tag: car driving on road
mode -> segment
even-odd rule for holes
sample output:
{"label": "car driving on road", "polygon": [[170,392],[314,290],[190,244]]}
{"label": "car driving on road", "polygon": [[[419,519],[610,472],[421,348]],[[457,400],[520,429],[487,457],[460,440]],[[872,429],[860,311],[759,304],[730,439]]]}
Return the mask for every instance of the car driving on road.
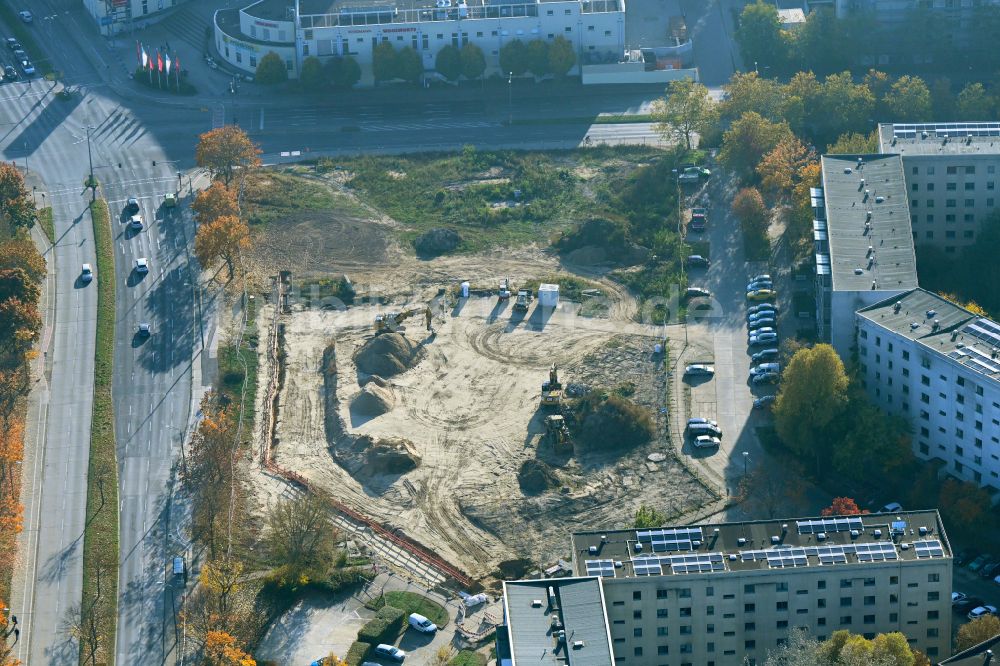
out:
{"label": "car driving on road", "polygon": [[149,269],[148,264],[148,259],[143,257],[135,260],[135,269],[137,273],[143,274],[147,273]]}
{"label": "car driving on road", "polygon": [[33,23],[33,16],[31,12],[26,10],[21,10],[18,14],[21,20],[25,23]]}
{"label": "car driving on road", "polygon": [[80,278],[83,283],[88,283],[92,281],[93,277],[93,273],[91,264],[87,263],[83,263]]}

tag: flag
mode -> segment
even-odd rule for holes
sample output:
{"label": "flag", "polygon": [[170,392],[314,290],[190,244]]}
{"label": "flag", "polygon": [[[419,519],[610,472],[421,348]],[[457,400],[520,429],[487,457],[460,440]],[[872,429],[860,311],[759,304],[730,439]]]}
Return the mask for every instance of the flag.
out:
{"label": "flag", "polygon": [[171,60],[169,56],[169,54],[167,54],[165,58],[165,66],[166,72],[169,76],[171,69]]}
{"label": "flag", "polygon": [[163,72],[164,65],[162,55],[158,50],[157,53],[157,67],[159,72]]}
{"label": "flag", "polygon": [[138,40],[136,40],[137,56],[137,61],[141,66],[142,60],[142,52],[140,44]]}
{"label": "flag", "polygon": [[149,57],[144,47],[140,45],[141,53],[141,65],[144,70],[147,67],[149,62]]}

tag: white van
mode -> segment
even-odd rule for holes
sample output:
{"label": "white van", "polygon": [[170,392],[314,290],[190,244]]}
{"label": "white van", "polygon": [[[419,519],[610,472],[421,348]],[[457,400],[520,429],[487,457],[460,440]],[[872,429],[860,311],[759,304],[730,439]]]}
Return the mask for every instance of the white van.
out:
{"label": "white van", "polygon": [[409,625],[418,631],[424,633],[433,633],[437,631],[437,626],[424,616],[417,613],[411,613],[409,617]]}

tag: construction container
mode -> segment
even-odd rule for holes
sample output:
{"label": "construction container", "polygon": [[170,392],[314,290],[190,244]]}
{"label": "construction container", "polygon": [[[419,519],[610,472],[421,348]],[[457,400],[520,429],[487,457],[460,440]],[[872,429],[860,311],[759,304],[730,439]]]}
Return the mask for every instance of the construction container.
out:
{"label": "construction container", "polygon": [[470,283],[467,281],[461,283],[460,288],[461,298],[468,298],[470,294]]}
{"label": "construction container", "polygon": [[559,298],[559,285],[555,284],[540,284],[538,291],[538,299],[541,307],[554,308],[558,306]]}

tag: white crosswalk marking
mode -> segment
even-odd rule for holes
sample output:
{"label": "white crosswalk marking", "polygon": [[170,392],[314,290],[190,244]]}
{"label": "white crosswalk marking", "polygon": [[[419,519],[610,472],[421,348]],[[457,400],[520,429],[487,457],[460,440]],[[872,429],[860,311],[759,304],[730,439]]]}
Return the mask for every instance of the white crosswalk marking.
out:
{"label": "white crosswalk marking", "polygon": [[421,122],[379,123],[368,123],[362,122],[360,126],[362,130],[375,132],[386,131],[445,129],[476,128],[498,127],[500,123],[487,121],[456,121],[444,122],[426,121]]}

